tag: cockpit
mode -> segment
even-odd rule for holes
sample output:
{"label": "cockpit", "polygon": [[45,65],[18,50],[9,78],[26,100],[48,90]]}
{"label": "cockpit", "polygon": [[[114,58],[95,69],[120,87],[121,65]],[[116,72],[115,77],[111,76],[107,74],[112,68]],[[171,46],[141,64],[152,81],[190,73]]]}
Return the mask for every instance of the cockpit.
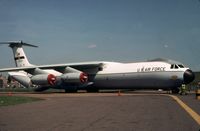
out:
{"label": "cockpit", "polygon": [[170,69],[174,69],[185,68],[184,65],[180,64],[171,64],[171,65]]}

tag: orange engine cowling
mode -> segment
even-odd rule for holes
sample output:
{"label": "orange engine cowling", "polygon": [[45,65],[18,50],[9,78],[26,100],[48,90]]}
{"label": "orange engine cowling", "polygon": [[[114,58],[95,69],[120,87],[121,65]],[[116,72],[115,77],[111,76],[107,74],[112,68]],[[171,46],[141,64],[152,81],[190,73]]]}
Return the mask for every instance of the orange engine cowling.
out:
{"label": "orange engine cowling", "polygon": [[52,74],[38,74],[40,75],[35,75],[31,77],[31,80],[32,84],[39,85],[51,85],[52,86],[56,84],[56,76],[55,76]]}

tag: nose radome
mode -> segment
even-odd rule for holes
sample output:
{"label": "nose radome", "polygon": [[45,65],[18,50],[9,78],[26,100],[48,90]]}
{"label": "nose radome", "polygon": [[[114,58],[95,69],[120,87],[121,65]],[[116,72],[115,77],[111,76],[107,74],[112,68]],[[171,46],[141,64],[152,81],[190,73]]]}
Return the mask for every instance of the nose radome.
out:
{"label": "nose radome", "polygon": [[195,76],[193,72],[191,71],[193,70],[187,69],[184,73],[184,78],[183,76],[184,80],[184,84],[188,84],[194,80],[195,78]]}

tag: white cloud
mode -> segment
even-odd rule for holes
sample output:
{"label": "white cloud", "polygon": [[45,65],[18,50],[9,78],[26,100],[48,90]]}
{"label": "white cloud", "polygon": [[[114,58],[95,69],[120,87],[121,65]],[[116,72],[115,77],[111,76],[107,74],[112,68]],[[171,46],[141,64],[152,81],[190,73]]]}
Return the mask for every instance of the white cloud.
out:
{"label": "white cloud", "polygon": [[91,49],[92,48],[96,48],[98,46],[96,44],[92,44],[87,47]]}

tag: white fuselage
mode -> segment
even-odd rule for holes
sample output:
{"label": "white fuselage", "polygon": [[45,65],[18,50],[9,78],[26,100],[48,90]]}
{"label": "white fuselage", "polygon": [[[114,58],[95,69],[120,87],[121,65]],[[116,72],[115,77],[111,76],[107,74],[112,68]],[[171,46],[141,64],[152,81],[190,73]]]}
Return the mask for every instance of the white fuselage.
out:
{"label": "white fuselage", "polygon": [[102,89],[113,89],[117,88],[132,89],[151,88],[155,89],[159,88],[163,89],[179,87],[183,82],[183,76],[184,72],[189,68],[183,68],[171,69],[171,64],[164,62],[149,62],[129,63],[122,63],[108,62],[104,62],[103,66],[102,71],[100,71],[95,75],[93,76],[94,86],[99,88]]}

